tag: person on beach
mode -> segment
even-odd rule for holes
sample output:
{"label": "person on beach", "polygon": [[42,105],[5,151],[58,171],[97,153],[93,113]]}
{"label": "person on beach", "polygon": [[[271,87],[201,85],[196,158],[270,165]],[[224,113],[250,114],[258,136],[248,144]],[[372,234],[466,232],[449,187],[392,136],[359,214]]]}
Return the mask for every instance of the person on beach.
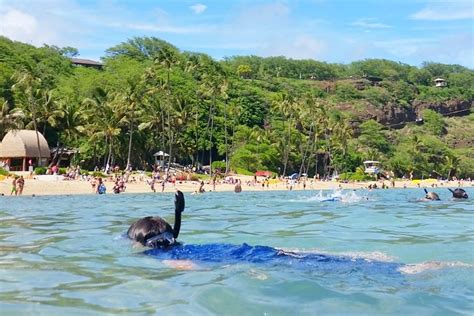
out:
{"label": "person on beach", "polygon": [[17,193],[18,195],[22,195],[22,194],[24,187],[25,181],[23,176],[19,176],[21,177],[17,180]]}
{"label": "person on beach", "polygon": [[240,179],[238,179],[236,185],[235,183],[234,191],[235,193],[239,193],[242,192],[241,182]]}
{"label": "person on beach", "polygon": [[13,179],[12,183],[12,187],[10,195],[13,195],[13,192],[16,196],[17,194],[17,179],[16,175]]}
{"label": "person on beach", "polygon": [[199,193],[203,193],[205,192],[204,185],[204,181],[201,181],[200,186],[198,191]]}
{"label": "person on beach", "polygon": [[160,192],[164,192],[165,188],[166,181],[168,180],[167,176],[161,183],[162,191]]}
{"label": "person on beach", "polygon": [[92,192],[95,193],[96,193],[96,187],[97,181],[95,177],[93,177],[92,179],[91,177],[90,183],[92,188]]}
{"label": "person on beach", "polygon": [[217,175],[216,173],[213,177],[212,181],[213,191],[216,191],[216,189]]}
{"label": "person on beach", "polygon": [[150,189],[154,192],[156,192],[155,186],[155,182],[156,182],[155,178],[153,177],[150,182]]}
{"label": "person on beach", "polygon": [[97,194],[105,194],[106,192],[106,188],[101,177],[99,177],[98,180],[97,190]]}

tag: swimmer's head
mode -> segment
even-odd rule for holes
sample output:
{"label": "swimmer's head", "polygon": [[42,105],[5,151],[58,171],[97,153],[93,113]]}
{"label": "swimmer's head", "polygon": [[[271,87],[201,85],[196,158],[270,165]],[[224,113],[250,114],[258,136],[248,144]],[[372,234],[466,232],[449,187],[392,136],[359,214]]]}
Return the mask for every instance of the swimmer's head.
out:
{"label": "swimmer's head", "polygon": [[456,188],[455,190],[449,189],[453,196],[453,198],[460,199],[467,199],[468,197],[468,196],[465,190],[460,188]]}
{"label": "swimmer's head", "polygon": [[440,200],[439,195],[437,193],[433,192],[426,192],[425,198],[429,200]]}

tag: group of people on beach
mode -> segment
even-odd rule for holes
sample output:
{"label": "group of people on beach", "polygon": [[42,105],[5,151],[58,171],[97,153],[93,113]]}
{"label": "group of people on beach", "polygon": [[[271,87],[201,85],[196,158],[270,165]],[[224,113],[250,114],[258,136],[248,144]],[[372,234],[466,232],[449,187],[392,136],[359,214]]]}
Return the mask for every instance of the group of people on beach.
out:
{"label": "group of people on beach", "polygon": [[15,176],[12,181],[12,186],[11,190],[10,195],[22,195],[25,183],[25,180],[23,176]]}

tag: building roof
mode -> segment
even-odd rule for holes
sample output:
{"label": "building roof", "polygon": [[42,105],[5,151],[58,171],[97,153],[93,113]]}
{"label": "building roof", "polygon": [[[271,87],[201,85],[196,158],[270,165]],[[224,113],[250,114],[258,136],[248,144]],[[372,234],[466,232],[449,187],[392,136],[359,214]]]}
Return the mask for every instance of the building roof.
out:
{"label": "building roof", "polygon": [[[11,158],[34,157],[38,157],[38,149],[36,132],[33,130],[12,130],[7,133],[0,144],[0,158]],[[43,158],[50,158],[50,152],[48,144],[46,140],[42,134],[38,132],[40,147],[40,156]]]}
{"label": "building roof", "polygon": [[103,65],[104,64],[96,61],[95,61],[87,59],[73,58],[71,58],[71,62],[74,64],[78,65],[89,66],[102,67]]}

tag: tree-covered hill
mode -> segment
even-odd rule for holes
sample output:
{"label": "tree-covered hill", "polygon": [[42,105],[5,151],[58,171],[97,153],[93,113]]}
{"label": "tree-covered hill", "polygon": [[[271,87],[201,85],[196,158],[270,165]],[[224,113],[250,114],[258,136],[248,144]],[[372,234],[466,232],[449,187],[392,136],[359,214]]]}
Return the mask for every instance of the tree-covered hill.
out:
{"label": "tree-covered hill", "polygon": [[[76,48],[47,46],[39,48],[0,37],[0,138],[10,129],[35,128],[44,133],[50,145],[79,148],[74,160],[84,168],[103,167],[107,164],[149,169],[156,151],[163,150],[171,154],[170,161],[198,166],[212,163],[223,171],[242,169],[250,171],[265,169],[286,175],[294,172],[325,175],[334,172],[355,172],[365,159],[381,160],[385,168],[401,176],[413,172],[416,177],[441,176],[474,177],[474,119],[471,110],[474,93],[474,71],[462,66],[427,62],[418,67],[387,60],[371,59],[345,64],[333,64],[312,60],[294,60],[280,57],[234,56],[218,62],[205,54],[179,51],[175,46],[159,39],[144,37],[131,39],[108,49],[102,70],[72,65],[70,57],[77,54]],[[446,79],[447,87],[434,87],[435,78]]]}

